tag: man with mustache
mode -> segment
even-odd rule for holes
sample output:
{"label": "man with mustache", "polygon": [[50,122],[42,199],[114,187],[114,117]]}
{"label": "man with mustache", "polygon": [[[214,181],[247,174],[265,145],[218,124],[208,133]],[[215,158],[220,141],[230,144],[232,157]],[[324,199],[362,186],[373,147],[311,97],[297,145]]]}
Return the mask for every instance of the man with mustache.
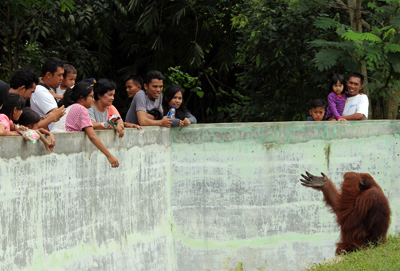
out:
{"label": "man with mustache", "polygon": [[350,74],[349,79],[347,82],[347,89],[348,93],[342,117],[341,119],[348,120],[364,120],[368,119],[368,115],[369,103],[368,96],[359,93],[363,86],[364,80],[364,76],[356,72]]}
{"label": "man with mustache", "polygon": [[42,119],[39,123],[39,128],[46,128],[49,126],[51,131],[52,123],[58,121],[65,113],[64,106],[58,108],[56,101],[49,91],[51,88],[55,93],[55,89],[60,86],[63,79],[64,69],[63,63],[59,58],[51,57],[46,60],[42,67],[42,83],[37,84],[35,92],[32,95],[30,102],[31,108],[39,114]]}
{"label": "man with mustache", "polygon": [[[126,122],[136,124],[143,126],[160,126],[169,128],[172,124],[172,120],[165,117],[163,117],[162,100],[162,96],[163,84],[164,76],[158,71],[152,71],[148,72],[144,78],[144,90],[140,90],[135,94],[130,107],[127,113],[126,118]],[[130,127],[128,126],[125,124],[126,127]]]}

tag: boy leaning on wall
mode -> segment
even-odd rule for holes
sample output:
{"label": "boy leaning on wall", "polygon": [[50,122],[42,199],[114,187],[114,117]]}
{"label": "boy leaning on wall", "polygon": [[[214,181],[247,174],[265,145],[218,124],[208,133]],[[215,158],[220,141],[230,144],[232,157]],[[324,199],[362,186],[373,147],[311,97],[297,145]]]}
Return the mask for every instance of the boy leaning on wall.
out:
{"label": "boy leaning on wall", "polygon": [[310,116],[307,117],[307,121],[319,121],[323,120],[325,114],[326,108],[326,102],[320,99],[316,99],[316,100],[311,101],[309,105],[309,112]]}

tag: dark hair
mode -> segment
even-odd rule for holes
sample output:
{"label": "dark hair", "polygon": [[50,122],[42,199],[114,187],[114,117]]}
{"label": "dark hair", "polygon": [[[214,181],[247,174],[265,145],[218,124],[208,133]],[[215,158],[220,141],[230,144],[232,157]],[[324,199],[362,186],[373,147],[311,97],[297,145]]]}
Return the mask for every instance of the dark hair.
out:
{"label": "dark hair", "polygon": [[326,102],[320,99],[318,99],[311,101],[309,104],[309,109],[312,109],[318,107],[324,107],[322,108],[326,109]]}
{"label": "dark hair", "polygon": [[149,86],[150,82],[151,84],[152,79],[164,80],[165,78],[162,74],[161,72],[157,71],[151,71],[147,73],[144,78],[144,84],[145,84]]}
{"label": "dark hair", "polygon": [[143,90],[143,79],[138,75],[134,73],[131,74],[124,78],[124,82],[125,84],[130,80],[131,80],[135,83],[141,85],[141,86]]}
{"label": "dark hair", "polygon": [[361,85],[365,84],[364,83],[364,76],[361,74],[356,72],[352,72],[349,76],[349,80],[351,77],[355,77],[360,79]]}
{"label": "dark hair", "polygon": [[24,109],[23,107],[23,111],[18,121],[19,124],[28,127],[29,125],[33,125],[32,126],[37,123],[41,120],[40,115],[29,107],[25,107]]}
{"label": "dark hair", "polygon": [[30,68],[25,67],[15,71],[10,81],[10,87],[14,89],[17,89],[22,86],[25,86],[26,90],[32,88],[34,83],[37,84],[39,83],[39,79],[35,72]]}
{"label": "dark hair", "polygon": [[162,114],[158,108],[154,108],[150,110],[147,110],[147,113],[153,116],[154,116],[155,120],[161,120],[162,118]]}
{"label": "dark hair", "polygon": [[334,74],[331,79],[331,81],[329,87],[329,93],[332,92],[333,92],[333,85],[334,85],[339,81],[343,86],[343,91],[340,93],[344,93],[346,90],[345,78],[342,75],[338,74]]}
{"label": "dark hair", "polygon": [[103,96],[105,94],[109,91],[114,90],[116,89],[116,85],[115,82],[112,81],[107,79],[101,79],[95,83],[93,87],[94,95],[95,100],[99,100],[99,96]]}
{"label": "dark hair", "polygon": [[[183,96],[184,91],[182,87],[178,85],[169,85],[165,91],[162,105],[163,107],[164,115],[168,114],[169,108],[169,103],[174,97],[176,93],[181,92]],[[176,109],[175,118],[182,120],[184,120],[185,112],[189,112],[186,107],[182,99],[182,103],[179,108]]]}
{"label": "dark hair", "polygon": [[50,72],[53,76],[56,71],[57,71],[58,67],[64,68],[63,62],[59,59],[54,57],[49,57],[44,63],[42,67],[42,73],[43,77],[47,72]]}
{"label": "dark hair", "polygon": [[58,106],[62,106],[63,104],[66,108],[67,107],[75,103],[81,98],[82,98],[86,99],[91,92],[93,91],[93,87],[88,84],[89,83],[83,82],[79,82],[72,88],[67,88],[66,92],[64,93],[64,97],[63,99],[59,101]]}
{"label": "dark hair", "polygon": [[64,78],[69,74],[67,73],[77,74],[77,70],[71,65],[69,64],[65,64],[64,67],[64,72],[63,76]]}
{"label": "dark hair", "polygon": [[8,93],[6,97],[3,105],[1,109],[0,108],[0,113],[4,114],[9,117],[10,120],[14,119],[13,118],[13,112],[14,108],[18,108],[16,109],[20,110],[25,107],[25,101],[19,94],[15,93]]}
{"label": "dark hair", "polygon": [[1,80],[0,81],[0,109],[4,102],[9,91],[10,87],[8,84]]}

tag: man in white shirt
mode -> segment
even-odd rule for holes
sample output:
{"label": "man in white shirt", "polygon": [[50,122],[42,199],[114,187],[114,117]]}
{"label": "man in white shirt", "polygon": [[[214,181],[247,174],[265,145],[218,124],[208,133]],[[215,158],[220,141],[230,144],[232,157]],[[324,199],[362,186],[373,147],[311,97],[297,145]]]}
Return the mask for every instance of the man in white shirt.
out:
{"label": "man in white shirt", "polygon": [[32,95],[30,102],[31,108],[39,114],[42,119],[46,115],[48,116],[39,122],[39,128],[47,128],[48,125],[51,131],[52,123],[58,121],[65,113],[64,106],[58,108],[57,104],[54,98],[49,91],[50,88],[55,89],[62,83],[64,70],[62,61],[57,58],[52,57],[47,59],[43,65],[42,69],[43,75],[42,80],[43,82],[37,85],[35,91]]}
{"label": "man in white shirt", "polygon": [[369,100],[367,95],[363,95],[359,93],[363,86],[364,78],[362,74],[356,73],[351,73],[348,81],[347,82],[347,87],[348,93],[343,113],[341,119],[346,120],[366,120],[368,117]]}

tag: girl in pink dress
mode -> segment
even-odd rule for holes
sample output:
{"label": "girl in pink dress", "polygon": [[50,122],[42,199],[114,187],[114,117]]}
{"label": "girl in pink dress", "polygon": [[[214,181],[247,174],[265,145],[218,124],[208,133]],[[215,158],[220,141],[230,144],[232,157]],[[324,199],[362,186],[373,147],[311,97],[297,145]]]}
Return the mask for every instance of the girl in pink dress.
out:
{"label": "girl in pink dress", "polygon": [[[17,131],[16,126],[13,122],[18,120],[22,113],[22,109],[23,109],[25,105],[25,101],[19,94],[15,93],[8,93],[2,106],[0,110],[0,136],[20,136],[21,134]],[[23,126],[20,126],[19,130],[27,130],[27,128]]]}
{"label": "girl in pink dress", "polygon": [[[87,134],[90,140],[99,150],[105,154],[112,167],[118,167],[120,162],[111,154],[103,144],[94,131],[93,126],[87,108],[91,108],[94,98],[93,87],[84,82],[78,82],[73,88],[69,89],[65,92],[64,97],[60,102],[67,107],[67,113],[58,122],[63,126],[61,130],[70,132],[79,131],[85,131]],[[52,132],[57,133],[53,126]],[[58,130],[60,127],[54,127]]]}

